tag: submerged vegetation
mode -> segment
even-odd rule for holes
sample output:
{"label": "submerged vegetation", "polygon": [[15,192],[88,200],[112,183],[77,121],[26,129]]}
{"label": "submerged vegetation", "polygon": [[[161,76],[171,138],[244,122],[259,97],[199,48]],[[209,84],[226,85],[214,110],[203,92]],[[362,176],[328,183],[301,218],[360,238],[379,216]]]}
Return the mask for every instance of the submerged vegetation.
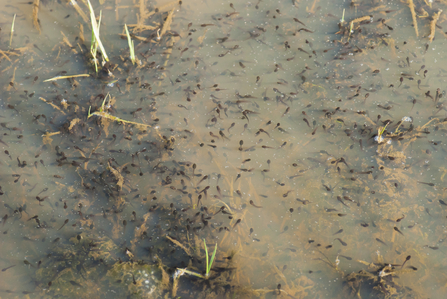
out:
{"label": "submerged vegetation", "polygon": [[[113,116],[106,112],[105,105],[105,103],[108,97],[110,97],[110,94],[107,94],[105,97],[99,110],[95,112],[91,113],[91,107],[89,107],[89,109],[87,119],[91,117],[92,116],[96,116],[110,120],[123,123],[133,124],[139,126],[149,126],[150,128],[150,125],[146,125],[135,122],[124,120],[120,118]],[[107,105],[110,106],[110,103]]]}
{"label": "submerged vegetation", "polygon": [[[164,4],[147,0],[129,1],[34,1],[26,6],[30,18],[11,5],[12,27],[0,42],[2,120],[0,124],[2,153],[0,185],[3,264],[0,292],[17,297],[21,295],[74,298],[434,298],[443,295],[447,280],[442,275],[445,214],[444,162],[447,127],[443,62],[447,61],[444,45],[445,2],[407,1],[384,4],[380,1],[257,1],[248,3],[175,1]],[[91,29],[90,43],[83,37]]]}
{"label": "submerged vegetation", "polygon": [[134,43],[131,39],[131,37],[127,27],[127,24],[125,24],[125,29],[128,41],[129,48],[130,54],[130,58],[132,62],[132,64],[135,64],[136,60],[134,47]]}
{"label": "submerged vegetation", "polygon": [[102,62],[102,66],[109,60],[104,47],[100,39],[100,27],[102,16],[102,11],[100,11],[99,19],[97,23],[94,11],[90,2],[90,0],[87,0],[90,13],[91,25],[92,28],[90,53],[91,53],[94,63],[96,72],[98,72],[98,61],[97,54],[98,48],[100,48],[102,56],[105,61]]}
{"label": "submerged vegetation", "polygon": [[183,275],[183,274],[187,274],[195,276],[203,279],[207,279],[209,278],[211,269],[216,255],[217,249],[217,242],[214,251],[211,257],[211,261],[209,261],[207,245],[206,246],[206,241],[204,240],[205,253],[206,263],[206,270],[205,275],[186,269],[187,268],[181,269],[177,269],[175,274],[174,275],[174,280],[179,279],[177,278]]}

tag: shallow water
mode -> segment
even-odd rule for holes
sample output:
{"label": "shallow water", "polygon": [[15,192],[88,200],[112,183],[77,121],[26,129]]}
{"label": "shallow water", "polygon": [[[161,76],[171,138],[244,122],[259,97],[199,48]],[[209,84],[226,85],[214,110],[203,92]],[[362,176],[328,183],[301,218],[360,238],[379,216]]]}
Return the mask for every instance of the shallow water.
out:
{"label": "shallow water", "polygon": [[[42,34],[33,26],[33,6],[25,3],[2,6],[1,65],[1,180],[2,249],[0,289],[4,297],[146,297],[219,298],[225,297],[358,298],[443,298],[447,282],[445,276],[445,173],[445,89],[443,14],[439,18],[434,41],[429,41],[431,17],[418,19],[419,38],[415,32],[407,3],[325,1],[258,1],[241,4],[229,1],[138,2],[106,0],[104,4],[92,2],[97,17],[102,9],[101,39],[111,61],[96,75],[90,52],[91,24],[84,21],[68,2],[41,1],[38,14]],[[187,274],[174,278],[179,268],[205,274],[205,238],[210,256],[217,243],[217,255],[208,280]],[[446,5],[440,1],[429,5],[415,1],[416,13],[422,16],[424,10],[432,16]],[[130,62],[124,24],[128,25],[135,43],[137,66]],[[57,75],[91,74],[87,77],[43,82]],[[173,8],[172,23],[163,34],[163,24]],[[13,15],[17,14],[11,46],[9,34]],[[113,121],[112,116],[133,123]],[[368,15],[363,22],[351,21]],[[98,113],[104,100],[104,114]],[[71,45],[63,41],[62,31]]]}

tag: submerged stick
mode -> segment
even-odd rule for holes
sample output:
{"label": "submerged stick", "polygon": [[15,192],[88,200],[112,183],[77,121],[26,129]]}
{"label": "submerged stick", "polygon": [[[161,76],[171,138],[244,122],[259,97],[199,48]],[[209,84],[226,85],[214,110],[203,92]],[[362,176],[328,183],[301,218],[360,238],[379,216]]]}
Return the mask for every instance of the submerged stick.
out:
{"label": "submerged stick", "polygon": [[145,1],[146,0],[139,0],[139,10],[142,24],[146,18],[146,11],[145,6],[146,8]]}
{"label": "submerged stick", "polygon": [[61,31],[61,33],[63,37],[63,41],[66,45],[67,44],[74,54],[77,54],[77,51],[76,50],[69,41],[65,34]]}
{"label": "submerged stick", "polygon": [[54,104],[41,97],[39,97],[39,99],[53,107],[55,109],[59,111],[63,114],[65,115],[66,113],[60,108]]}
{"label": "submerged stick", "polygon": [[88,74],[76,74],[78,75],[74,75],[60,76],[55,77],[42,81],[45,82],[54,81],[62,79],[74,78],[81,77],[87,77],[91,76]]}
{"label": "submerged stick", "polygon": [[41,34],[40,23],[39,25],[38,15],[40,0],[34,0],[33,7],[33,23],[34,27],[36,27],[39,32],[39,34]]}
{"label": "submerged stick", "polygon": [[429,37],[429,42],[432,42],[434,38],[435,34],[436,24],[439,19],[440,15],[442,12],[441,8],[439,11],[432,16],[432,20],[430,22],[430,33],[428,37]]}
{"label": "submerged stick", "polygon": [[5,52],[0,49],[0,54],[6,58],[7,60],[11,62],[11,59],[7,56]]}
{"label": "submerged stick", "polygon": [[77,12],[82,18],[87,24],[89,20],[88,19],[87,15],[84,13],[75,0],[69,0],[70,4],[74,7]]}
{"label": "submerged stick", "polygon": [[79,34],[79,38],[82,43],[85,43],[84,33],[84,29],[82,24],[79,24],[79,28],[80,30]]}
{"label": "submerged stick", "polygon": [[173,16],[175,9],[173,8],[168,14],[168,15],[165,22],[164,23],[160,33],[157,32],[157,40],[160,40],[170,26],[171,25]]}
{"label": "submerged stick", "polygon": [[418,36],[418,27],[417,23],[416,14],[415,12],[413,0],[408,0],[408,4],[411,12],[414,28],[415,28],[416,36]]}
{"label": "submerged stick", "polygon": [[[370,21],[372,17],[372,16],[368,15],[370,16],[365,16],[354,19],[355,20],[350,21],[349,26],[349,36],[350,38],[352,31],[353,33],[354,24],[359,23],[365,21]],[[343,25],[344,21],[344,11],[343,14],[342,20],[340,24]]]}
{"label": "submerged stick", "polygon": [[189,249],[187,248],[182,244],[180,242],[176,240],[171,238],[170,236],[166,235],[166,238],[172,242],[176,245],[183,249],[187,255],[191,257],[193,256]]}
{"label": "submerged stick", "polygon": [[315,14],[316,10],[315,12],[316,4],[318,0],[315,0],[311,8],[309,9],[308,10],[306,6],[306,11],[312,14]]}
{"label": "submerged stick", "polygon": [[372,16],[371,15],[367,15],[367,16],[360,17],[355,19],[350,22],[351,25],[350,25],[352,28],[353,24],[358,23],[365,21],[371,20]]}
{"label": "submerged stick", "polygon": [[16,15],[15,13],[13,19],[12,23],[11,32],[9,44],[9,46],[11,46],[14,29],[14,27]]}
{"label": "submerged stick", "polygon": [[125,123],[131,124],[139,126],[152,127],[151,125],[140,123],[130,121],[119,118],[109,114],[105,109],[105,103],[107,99],[107,98],[111,95],[107,94],[99,110],[95,112],[91,113],[91,107],[89,107],[89,109],[87,119],[95,115],[96,116],[110,120]]}

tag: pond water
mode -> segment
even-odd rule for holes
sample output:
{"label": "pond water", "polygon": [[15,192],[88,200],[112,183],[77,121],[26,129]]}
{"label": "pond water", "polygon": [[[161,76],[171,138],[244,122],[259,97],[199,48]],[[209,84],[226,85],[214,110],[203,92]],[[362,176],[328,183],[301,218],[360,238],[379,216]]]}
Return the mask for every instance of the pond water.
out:
{"label": "pond water", "polygon": [[[92,54],[92,21],[86,1],[52,1],[11,2],[1,0],[0,79],[1,219],[0,293],[5,298],[268,298],[445,298],[447,284],[446,263],[446,146],[447,119],[445,102],[446,24],[446,1],[341,1],[304,0],[276,1],[155,1],[93,0],[92,5],[104,49]],[[134,42],[135,62],[131,59],[125,23]]]}

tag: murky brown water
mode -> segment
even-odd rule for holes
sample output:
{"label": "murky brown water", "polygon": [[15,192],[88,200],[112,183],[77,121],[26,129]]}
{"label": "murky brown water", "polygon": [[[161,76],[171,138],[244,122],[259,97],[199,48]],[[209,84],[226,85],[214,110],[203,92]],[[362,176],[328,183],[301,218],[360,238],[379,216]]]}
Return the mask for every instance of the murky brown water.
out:
{"label": "murky brown water", "polygon": [[[145,298],[171,297],[192,298],[445,298],[445,249],[447,200],[444,196],[446,143],[445,80],[445,2],[414,1],[419,37],[414,27],[409,3],[370,1],[258,1],[242,3],[227,1],[199,1],[165,2],[105,0],[92,2],[96,17],[102,9],[100,35],[110,61],[96,73],[90,52],[91,24],[87,6],[78,1],[86,21],[68,1],[40,1],[37,18],[41,34],[33,24],[33,4],[3,2],[0,43],[1,89],[1,230],[0,289],[2,297]],[[128,25],[135,44],[136,66],[131,63],[124,24]],[[205,247],[210,257],[217,243],[216,258],[207,277]],[[43,82],[56,76],[90,74],[86,77]],[[15,13],[15,31],[10,44],[10,28]],[[435,28],[435,37],[431,42],[431,28]]]}

